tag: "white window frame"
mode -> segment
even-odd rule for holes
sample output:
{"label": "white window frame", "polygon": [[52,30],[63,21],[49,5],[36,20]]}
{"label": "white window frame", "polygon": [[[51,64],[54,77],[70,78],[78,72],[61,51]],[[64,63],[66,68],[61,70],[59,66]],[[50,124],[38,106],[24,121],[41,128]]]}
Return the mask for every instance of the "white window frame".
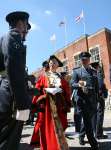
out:
{"label": "white window frame", "polygon": [[[62,60],[63,66],[63,71],[68,72],[69,71],[68,64],[68,58],[66,58]],[[64,66],[64,62],[66,61],[66,64]]]}
{"label": "white window frame", "polygon": [[99,61],[101,64],[101,59],[100,50],[100,46],[99,45],[95,45],[95,46],[89,48],[89,53],[91,54],[91,50],[97,48],[98,48],[99,54],[98,52],[99,56],[99,60],[93,60],[91,55],[91,59],[90,58],[91,62]]}
{"label": "white window frame", "polygon": [[81,65],[77,66],[76,66],[75,59],[74,57],[77,56],[79,56],[81,52],[82,51],[78,51],[80,52],[74,53],[73,58],[74,62],[74,67],[78,67]]}

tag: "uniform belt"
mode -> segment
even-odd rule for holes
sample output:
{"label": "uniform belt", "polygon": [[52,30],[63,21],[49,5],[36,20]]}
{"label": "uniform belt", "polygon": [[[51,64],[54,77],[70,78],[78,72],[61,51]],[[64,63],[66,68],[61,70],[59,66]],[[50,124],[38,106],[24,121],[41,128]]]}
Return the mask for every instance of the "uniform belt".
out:
{"label": "uniform belt", "polygon": [[96,88],[92,87],[87,87],[89,91],[90,90],[94,90]]}

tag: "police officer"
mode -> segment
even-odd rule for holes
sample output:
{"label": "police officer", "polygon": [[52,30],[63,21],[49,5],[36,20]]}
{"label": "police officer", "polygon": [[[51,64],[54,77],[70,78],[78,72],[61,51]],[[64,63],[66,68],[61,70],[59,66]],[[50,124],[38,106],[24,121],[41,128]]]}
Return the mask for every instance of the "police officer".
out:
{"label": "police officer", "polygon": [[104,80],[104,76],[101,68],[99,62],[95,62],[91,63],[91,66],[95,69],[97,70],[97,74],[99,86],[99,95],[98,99],[99,98],[98,102],[97,113],[97,125],[96,132],[96,136],[98,139],[107,138],[107,135],[104,135],[103,132],[103,126],[104,116],[105,102],[105,98],[107,98],[108,94],[108,92],[105,85]]}
{"label": "police officer", "polygon": [[[83,119],[84,126],[86,134],[92,150],[98,150],[98,144],[95,138],[94,137],[92,124],[92,120],[93,116],[96,112],[97,106],[97,99],[98,89],[97,74],[95,70],[91,68],[89,64],[90,62],[90,57],[91,55],[87,52],[82,52],[80,55],[80,56],[82,67],[75,69],[74,69],[71,82],[72,86],[73,89],[77,89],[77,97],[78,95],[77,101],[77,105],[81,112]],[[83,137],[81,135],[80,138],[80,143],[81,141]]]}
{"label": "police officer", "polygon": [[[18,149],[21,136],[21,133],[23,128],[23,124],[28,118],[29,114],[29,110],[31,103],[31,101],[27,93],[25,81],[25,75],[26,55],[26,47],[24,44],[25,38],[28,32],[28,31],[31,27],[29,23],[28,24],[29,15],[28,13],[20,11],[16,11],[11,13],[6,16],[6,20],[9,24],[10,29],[8,33],[0,39],[0,150],[16,150]],[[16,113],[14,114],[15,109]]]}

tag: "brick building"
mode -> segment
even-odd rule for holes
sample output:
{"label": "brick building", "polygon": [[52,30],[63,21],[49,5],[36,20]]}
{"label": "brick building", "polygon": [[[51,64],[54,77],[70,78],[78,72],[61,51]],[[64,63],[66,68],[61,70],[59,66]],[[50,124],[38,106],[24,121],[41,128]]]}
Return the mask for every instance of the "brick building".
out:
{"label": "brick building", "polygon": [[68,71],[70,75],[71,73],[72,75],[72,70],[74,67],[78,67],[80,64],[79,54],[83,51],[89,51],[91,54],[91,62],[98,61],[100,61],[100,63],[104,71],[105,81],[106,85],[108,89],[111,89],[111,85],[110,81],[111,77],[110,78],[111,66],[111,31],[109,29],[105,28],[104,28],[91,35],[85,35],[76,40],[65,47],[57,51],[56,51],[55,55],[63,62],[64,66],[62,69],[61,67],[59,71]]}
{"label": "brick building", "polygon": [[[91,54],[91,62],[98,61],[99,61],[104,71],[105,81],[106,85],[108,89],[111,89],[111,82],[110,84],[111,76],[110,74],[111,70],[111,31],[109,30],[110,29],[104,28],[91,35],[85,35],[74,41],[63,48],[55,52],[55,55],[63,62],[64,66],[65,67],[60,68],[59,71],[69,71],[67,72],[71,75],[72,74],[72,70],[74,67],[78,67],[80,64],[79,54],[84,51],[89,51]],[[32,74],[40,74],[38,73],[42,71],[40,70],[34,73]]]}

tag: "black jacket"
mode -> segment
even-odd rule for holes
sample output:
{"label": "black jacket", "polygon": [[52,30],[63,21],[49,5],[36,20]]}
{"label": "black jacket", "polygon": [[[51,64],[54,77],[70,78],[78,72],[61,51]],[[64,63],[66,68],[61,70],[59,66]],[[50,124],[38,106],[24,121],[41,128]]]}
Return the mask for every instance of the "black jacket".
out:
{"label": "black jacket", "polygon": [[[13,30],[11,30],[8,34],[2,37],[0,41],[0,53],[1,63],[2,61],[4,62],[4,66],[2,65],[0,70],[1,70],[5,69],[7,73],[7,77],[11,91],[10,91],[11,93],[9,94],[13,95],[16,105],[17,109],[27,109],[29,108],[31,104],[31,100],[29,98],[26,87],[25,73],[26,59],[26,47],[21,39],[20,35],[17,31]],[[8,100],[7,98],[7,102],[8,104]],[[2,62],[1,64],[3,64]]]}

